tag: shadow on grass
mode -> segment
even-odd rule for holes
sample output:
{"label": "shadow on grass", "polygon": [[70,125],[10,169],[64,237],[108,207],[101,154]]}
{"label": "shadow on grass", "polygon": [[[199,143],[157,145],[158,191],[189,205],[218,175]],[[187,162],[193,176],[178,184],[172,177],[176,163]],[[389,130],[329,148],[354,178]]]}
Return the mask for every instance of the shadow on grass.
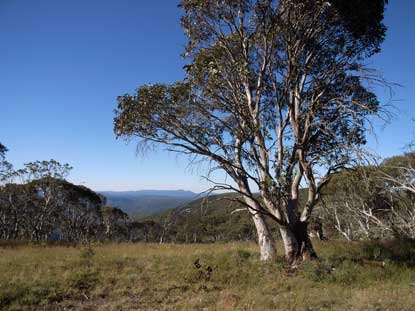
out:
{"label": "shadow on grass", "polygon": [[14,249],[22,247],[32,246],[43,247],[73,247],[78,248],[79,246],[85,244],[83,243],[78,242],[58,241],[36,241],[14,240],[0,240],[0,248],[7,249]]}
{"label": "shadow on grass", "polygon": [[337,283],[341,285],[346,285],[360,287],[368,287],[379,281],[385,282],[388,281],[395,283],[407,282],[408,280],[415,281],[415,274],[413,269],[415,266],[415,240],[391,240],[389,241],[369,241],[356,244],[347,251],[343,248],[337,249],[336,245],[330,250],[330,254],[314,261],[305,262],[302,267],[301,272],[305,278],[315,282]]}
{"label": "shadow on grass", "polygon": [[388,261],[405,265],[406,266],[415,267],[415,240],[391,240],[389,241],[378,241],[366,242],[361,245],[361,258],[359,259],[364,259],[378,261]]}

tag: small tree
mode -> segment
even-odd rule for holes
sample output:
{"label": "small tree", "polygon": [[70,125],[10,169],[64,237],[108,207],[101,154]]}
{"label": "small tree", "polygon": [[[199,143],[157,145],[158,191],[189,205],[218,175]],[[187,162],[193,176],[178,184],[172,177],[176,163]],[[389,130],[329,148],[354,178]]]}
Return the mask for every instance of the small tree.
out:
{"label": "small tree", "polygon": [[[307,234],[307,225],[322,188],[336,170],[351,164],[364,144],[368,118],[380,112],[376,95],[371,91],[370,83],[382,83],[381,79],[364,65],[365,59],[380,51],[380,45],[385,35],[385,28],[382,24],[385,0],[369,1],[273,0],[233,0],[209,1],[183,0],[180,5],[184,12],[182,25],[189,40],[185,55],[189,59],[186,80],[170,85],[157,84],[138,87],[136,94],[119,96],[115,119],[115,132],[117,136],[136,137],[144,144],[153,143],[166,145],[168,149],[208,160],[217,168],[224,170],[234,183],[216,183],[214,189],[234,190],[240,194],[238,200],[247,207],[256,226],[262,259],[271,259],[274,253],[274,245],[263,216],[268,216],[279,224],[288,260],[294,264],[299,258],[316,255]],[[308,197],[303,207],[298,205],[298,193],[302,182],[308,186]],[[257,188],[260,196],[254,195]]]}
{"label": "small tree", "polygon": [[4,182],[6,177],[8,174],[12,169],[12,165],[7,161],[6,160],[5,155],[8,150],[5,146],[0,143],[0,183]]}
{"label": "small tree", "polygon": [[123,239],[117,231],[120,227],[126,227],[127,222],[129,218],[127,214],[120,209],[115,207],[109,206],[102,206],[101,209],[102,221],[104,228],[104,234],[107,239],[115,239],[113,238]]}
{"label": "small tree", "polygon": [[4,156],[7,151],[7,149],[4,145],[0,143],[0,158],[3,159],[4,159]]}

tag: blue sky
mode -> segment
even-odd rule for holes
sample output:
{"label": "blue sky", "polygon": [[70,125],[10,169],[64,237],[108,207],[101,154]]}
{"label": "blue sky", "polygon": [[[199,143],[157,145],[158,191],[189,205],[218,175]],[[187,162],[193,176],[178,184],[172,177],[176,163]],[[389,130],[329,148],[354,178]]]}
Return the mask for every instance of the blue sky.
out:
{"label": "blue sky", "polygon": [[[96,190],[181,189],[199,191],[206,190],[207,186],[199,177],[203,169],[188,170],[186,159],[160,150],[137,158],[134,142],[127,145],[124,141],[115,139],[112,130],[113,111],[117,96],[132,91],[141,84],[159,82],[172,82],[183,77],[181,54],[186,41],[179,26],[180,13],[174,0],[147,1],[127,0],[0,0],[0,141],[9,148],[8,159],[18,167],[23,163],[35,160],[54,159],[75,166],[69,180],[84,184]],[[386,16],[389,32],[381,54],[370,61],[371,65],[380,69],[388,80],[403,85],[395,89],[394,104],[398,109],[394,121],[383,129],[380,125],[377,130],[378,140],[370,139],[369,147],[384,157],[402,152],[404,145],[415,137],[415,110],[412,103],[415,94],[414,57],[415,2],[410,0],[395,0],[389,5]],[[381,98],[385,100],[389,97],[381,93]]]}

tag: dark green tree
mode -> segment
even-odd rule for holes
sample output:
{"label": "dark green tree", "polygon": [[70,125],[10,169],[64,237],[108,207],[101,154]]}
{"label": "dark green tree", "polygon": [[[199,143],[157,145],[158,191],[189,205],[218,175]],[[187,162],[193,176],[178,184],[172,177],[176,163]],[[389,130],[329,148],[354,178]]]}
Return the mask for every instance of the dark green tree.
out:
{"label": "dark green tree", "polygon": [[5,153],[7,152],[7,148],[2,144],[0,142],[0,157],[3,158],[4,158]]}
{"label": "dark green tree", "polygon": [[7,161],[5,155],[8,150],[4,145],[0,143],[0,183],[5,180],[4,179],[12,169],[12,165]]}

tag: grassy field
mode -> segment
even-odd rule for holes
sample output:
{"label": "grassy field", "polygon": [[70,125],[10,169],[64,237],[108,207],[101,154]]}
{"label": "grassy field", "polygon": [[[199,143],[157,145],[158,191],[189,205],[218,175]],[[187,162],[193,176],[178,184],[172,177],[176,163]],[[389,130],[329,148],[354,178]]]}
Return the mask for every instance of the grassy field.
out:
{"label": "grassy field", "polygon": [[267,265],[258,261],[257,247],[251,243],[242,243],[194,245],[116,244],[71,247],[59,246],[21,246],[0,248],[0,309],[7,310],[306,310],[415,310],[415,246],[409,243],[387,245],[349,244],[342,242],[321,242],[316,245],[321,260],[307,263],[294,272],[286,268],[282,257]]}

